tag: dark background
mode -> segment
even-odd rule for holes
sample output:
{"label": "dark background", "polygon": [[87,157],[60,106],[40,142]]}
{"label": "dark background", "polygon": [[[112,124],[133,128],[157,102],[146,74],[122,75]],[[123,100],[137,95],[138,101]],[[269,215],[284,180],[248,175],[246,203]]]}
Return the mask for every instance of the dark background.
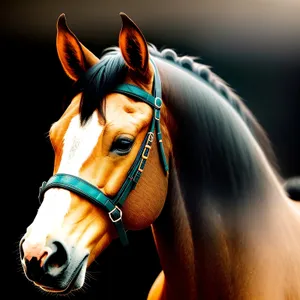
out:
{"label": "dark background", "polygon": [[[1,136],[3,157],[2,161],[3,187],[2,202],[5,206],[2,211],[4,218],[2,248],[5,252],[2,286],[9,289],[9,298],[14,299],[23,296],[27,298],[50,299],[50,295],[42,293],[25,279],[20,266],[17,247],[19,239],[35,215],[38,208],[37,193],[42,181],[49,178],[52,172],[52,151],[47,139],[47,132],[52,122],[56,121],[62,112],[61,105],[64,93],[69,83],[61,68],[55,49],[56,19],[62,12],[66,13],[69,26],[85,46],[99,56],[104,47],[116,45],[121,23],[119,12],[124,11],[138,24],[147,39],[158,47],[171,47],[178,53],[200,57],[202,63],[212,66],[213,71],[229,83],[244,100],[268,133],[277,155],[282,176],[286,178],[300,174],[299,149],[300,55],[300,2],[296,0],[216,1],[160,1],[156,0],[148,1],[49,1],[14,1],[1,2],[1,54],[2,129]],[[130,233],[131,247],[129,253],[123,251],[118,242],[114,242],[91,268],[89,279],[83,292],[74,293],[76,299],[145,299],[147,292],[159,271],[159,264],[149,230]]]}

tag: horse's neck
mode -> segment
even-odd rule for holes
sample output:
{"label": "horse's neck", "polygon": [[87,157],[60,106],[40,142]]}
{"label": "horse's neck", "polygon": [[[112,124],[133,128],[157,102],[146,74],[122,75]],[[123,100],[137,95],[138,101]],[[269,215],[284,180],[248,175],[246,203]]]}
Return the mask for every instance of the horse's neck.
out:
{"label": "horse's neck", "polygon": [[[232,207],[225,209],[219,203],[222,199],[210,199],[206,202],[199,198],[201,205],[197,207],[197,219],[183,198],[176,172],[171,170],[168,198],[162,213],[159,218],[153,225],[153,233],[166,280],[166,291],[167,299],[185,299],[192,300],[204,297],[208,299],[231,298],[244,298],[248,290],[256,294],[267,288],[262,285],[266,277],[272,278],[268,290],[271,296],[272,290],[271,283],[285,285],[284,281],[277,278],[278,270],[278,264],[287,266],[279,277],[285,272],[300,277],[300,256],[297,260],[297,255],[300,251],[300,242],[296,238],[300,233],[300,216],[285,197],[275,177],[267,180],[264,183],[267,192],[259,198],[243,202],[243,206]],[[289,264],[285,263],[291,255],[295,260],[295,266],[289,271]]]}
{"label": "horse's neck", "polygon": [[[163,212],[153,226],[154,236],[167,284],[167,299],[250,299],[259,299],[278,299],[279,293],[289,289],[284,286],[288,281],[292,288],[299,289],[295,278],[300,279],[300,215],[287,198],[280,181],[248,128],[229,106],[202,86],[202,102],[196,102],[198,89],[190,84],[188,93],[171,93],[167,99],[172,115],[164,118],[171,123],[166,127],[173,128],[169,132],[172,142],[173,156],[178,164],[170,167],[170,174],[168,196]],[[165,91],[176,90],[176,84],[181,81],[170,70]],[[195,101],[188,107],[189,102],[180,101],[184,95]],[[185,118],[181,117],[186,110],[190,113]],[[194,120],[190,129],[190,119]],[[289,263],[294,260],[295,264]]]}
{"label": "horse's neck", "polygon": [[193,240],[189,222],[182,198],[177,176],[175,171],[170,173],[169,193],[163,210],[160,216],[152,226],[152,229],[154,238],[165,277],[166,299],[179,300],[183,299],[196,300],[196,289],[195,266]]}

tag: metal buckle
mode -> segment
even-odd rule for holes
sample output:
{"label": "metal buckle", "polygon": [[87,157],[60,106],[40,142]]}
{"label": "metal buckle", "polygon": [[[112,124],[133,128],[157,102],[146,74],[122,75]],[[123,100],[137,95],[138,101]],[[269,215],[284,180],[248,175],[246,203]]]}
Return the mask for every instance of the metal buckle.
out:
{"label": "metal buckle", "polygon": [[[154,139],[154,133],[150,131],[149,133],[148,131],[148,136],[146,144],[144,147],[142,154],[142,159],[147,160],[149,156],[151,148],[151,145]],[[149,149],[147,155],[145,155],[145,153],[147,149]]]}
{"label": "metal buckle", "polygon": [[149,142],[152,143],[154,139],[154,133],[150,131],[149,133],[148,131],[148,134],[147,145]]}
{"label": "metal buckle", "polygon": [[[145,146],[142,153],[142,159],[147,160],[149,156],[151,147],[150,145],[145,145]],[[147,154],[145,156],[145,153],[147,149],[149,149]]]}
{"label": "metal buckle", "polygon": [[[121,220],[122,218],[122,213],[121,209],[117,206],[115,206],[113,210],[112,210],[108,213],[109,217],[113,223],[115,223]],[[113,219],[112,214],[115,210],[118,210],[120,214],[120,217],[117,219]]]}
{"label": "metal buckle", "polygon": [[142,173],[144,169],[144,166],[146,165],[143,165],[144,161],[145,160],[141,160],[139,164],[138,171]]}

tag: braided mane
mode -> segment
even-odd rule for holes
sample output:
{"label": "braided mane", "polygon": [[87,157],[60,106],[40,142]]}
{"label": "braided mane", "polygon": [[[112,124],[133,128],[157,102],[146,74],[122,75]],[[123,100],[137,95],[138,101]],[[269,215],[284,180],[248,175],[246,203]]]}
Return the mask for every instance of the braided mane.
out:
{"label": "braided mane", "polygon": [[197,58],[192,56],[186,55],[180,57],[173,49],[167,48],[161,51],[158,50],[155,45],[149,43],[149,48],[150,52],[153,56],[162,58],[173,62],[181,67],[190,71],[196,75],[203,80],[226,99],[235,109],[240,115],[247,124],[250,125],[247,115],[249,111],[244,104],[241,99],[225,81],[217,75],[211,71],[211,67],[207,65],[196,62]]}
{"label": "braided mane", "polygon": [[221,95],[236,111],[244,121],[261,146],[273,167],[278,171],[278,163],[270,141],[267,134],[253,114],[244,103],[241,97],[238,96],[234,91],[224,80],[214,73],[211,70],[210,66],[197,62],[197,57],[186,55],[180,56],[172,49],[166,48],[161,51],[158,50],[155,45],[149,43],[148,45],[150,53],[155,57],[161,58],[172,62],[188,71],[192,72],[194,74],[201,80],[205,82],[213,89]]}

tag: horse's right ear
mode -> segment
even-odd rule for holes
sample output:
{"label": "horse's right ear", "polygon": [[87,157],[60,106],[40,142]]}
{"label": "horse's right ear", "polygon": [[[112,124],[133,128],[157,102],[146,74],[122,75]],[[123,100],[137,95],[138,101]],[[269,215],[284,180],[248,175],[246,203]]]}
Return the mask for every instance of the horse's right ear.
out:
{"label": "horse's right ear", "polygon": [[58,19],[56,29],[57,27],[56,45],[59,58],[63,68],[66,73],[72,80],[76,81],[80,77],[82,73],[86,72],[92,65],[96,64],[99,60],[93,53],[84,46],[83,46],[75,35],[69,28],[67,24],[65,14],[61,14]]}

